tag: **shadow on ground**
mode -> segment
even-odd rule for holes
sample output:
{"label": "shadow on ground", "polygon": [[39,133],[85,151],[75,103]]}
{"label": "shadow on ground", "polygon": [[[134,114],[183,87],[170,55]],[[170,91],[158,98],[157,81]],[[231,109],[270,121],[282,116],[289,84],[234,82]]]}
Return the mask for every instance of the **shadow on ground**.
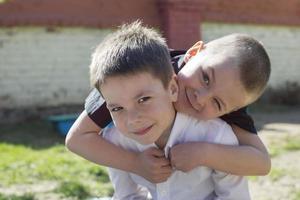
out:
{"label": "shadow on ground", "polygon": [[58,133],[50,123],[45,120],[30,120],[21,123],[11,124],[2,124],[0,128],[0,142],[5,143],[17,145],[23,145],[28,146],[35,149],[41,149],[48,148],[54,145],[60,144],[64,144],[64,137]]}

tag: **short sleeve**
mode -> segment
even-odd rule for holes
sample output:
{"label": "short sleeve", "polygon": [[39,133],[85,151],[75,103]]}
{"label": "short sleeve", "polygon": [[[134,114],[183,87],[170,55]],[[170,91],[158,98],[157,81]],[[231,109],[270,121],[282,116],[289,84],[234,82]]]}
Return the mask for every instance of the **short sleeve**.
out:
{"label": "short sleeve", "polygon": [[231,125],[233,124],[237,126],[254,134],[257,134],[257,131],[254,125],[254,122],[252,118],[247,112],[247,108],[245,107],[238,110],[228,114],[227,114],[220,117],[229,124]]}
{"label": "short sleeve", "polygon": [[97,89],[93,89],[88,96],[85,101],[85,109],[88,115],[97,125],[103,129],[104,128],[112,121],[109,111],[106,107],[106,104],[104,100]]}

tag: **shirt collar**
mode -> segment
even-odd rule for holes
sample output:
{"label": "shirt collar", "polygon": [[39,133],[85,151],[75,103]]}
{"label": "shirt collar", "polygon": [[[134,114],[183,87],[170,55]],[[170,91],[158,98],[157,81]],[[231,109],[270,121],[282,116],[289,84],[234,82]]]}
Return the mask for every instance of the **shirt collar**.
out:
{"label": "shirt collar", "polygon": [[183,114],[179,113],[177,113],[176,116],[171,132],[167,142],[164,149],[165,156],[167,157],[169,156],[169,152],[170,148],[177,144],[177,141],[181,140],[179,139],[180,135],[184,133],[186,131],[184,131],[188,125],[188,121],[189,117]]}

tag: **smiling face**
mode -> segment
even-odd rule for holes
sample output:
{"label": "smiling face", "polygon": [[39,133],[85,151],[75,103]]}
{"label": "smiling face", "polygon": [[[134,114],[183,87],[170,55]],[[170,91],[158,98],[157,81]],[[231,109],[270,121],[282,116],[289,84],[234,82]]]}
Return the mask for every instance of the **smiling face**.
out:
{"label": "smiling face", "polygon": [[102,94],[105,99],[115,125],[120,131],[124,135],[142,144],[150,144],[155,143],[164,145],[168,138],[175,116],[175,112],[173,104],[177,99],[177,85],[174,77],[167,88],[164,87],[161,80],[154,78],[150,73],[144,72],[143,72],[132,75],[107,77],[100,88]]}
{"label": "smiling face", "polygon": [[197,118],[197,119],[204,120],[210,119],[218,117],[242,107],[245,106],[251,102],[251,98],[247,93],[241,83],[240,79],[239,70],[237,67],[237,61],[229,54],[223,53],[215,54],[211,51],[204,49],[191,58],[179,73],[177,77],[179,86],[179,94],[178,101],[174,104],[178,112],[182,112]]}

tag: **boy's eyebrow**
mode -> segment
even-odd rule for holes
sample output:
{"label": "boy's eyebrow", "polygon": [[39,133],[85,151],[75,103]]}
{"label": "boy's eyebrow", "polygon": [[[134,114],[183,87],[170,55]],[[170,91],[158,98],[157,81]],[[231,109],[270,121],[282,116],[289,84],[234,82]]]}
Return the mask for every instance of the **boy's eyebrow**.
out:
{"label": "boy's eyebrow", "polygon": [[[214,84],[216,83],[215,75],[215,71],[213,67],[209,67],[209,68],[211,72],[211,77]],[[227,106],[226,105],[222,99],[218,97],[215,98],[219,101],[217,102],[220,102],[221,103],[224,109],[222,109],[226,111],[227,110]]]}
{"label": "boy's eyebrow", "polygon": [[106,107],[109,108],[115,107],[119,105],[115,104],[106,103]]}
{"label": "boy's eyebrow", "polygon": [[[137,99],[141,97],[141,96],[145,96],[147,94],[151,92],[151,90],[147,90],[139,92],[137,95],[135,95],[134,99]],[[113,103],[107,103],[106,101],[106,105],[108,108],[117,107],[120,105]]]}
{"label": "boy's eyebrow", "polygon": [[138,93],[134,98],[135,99],[137,99],[143,96],[144,96],[148,95],[152,93],[152,90],[147,89],[145,90],[144,90]]}

